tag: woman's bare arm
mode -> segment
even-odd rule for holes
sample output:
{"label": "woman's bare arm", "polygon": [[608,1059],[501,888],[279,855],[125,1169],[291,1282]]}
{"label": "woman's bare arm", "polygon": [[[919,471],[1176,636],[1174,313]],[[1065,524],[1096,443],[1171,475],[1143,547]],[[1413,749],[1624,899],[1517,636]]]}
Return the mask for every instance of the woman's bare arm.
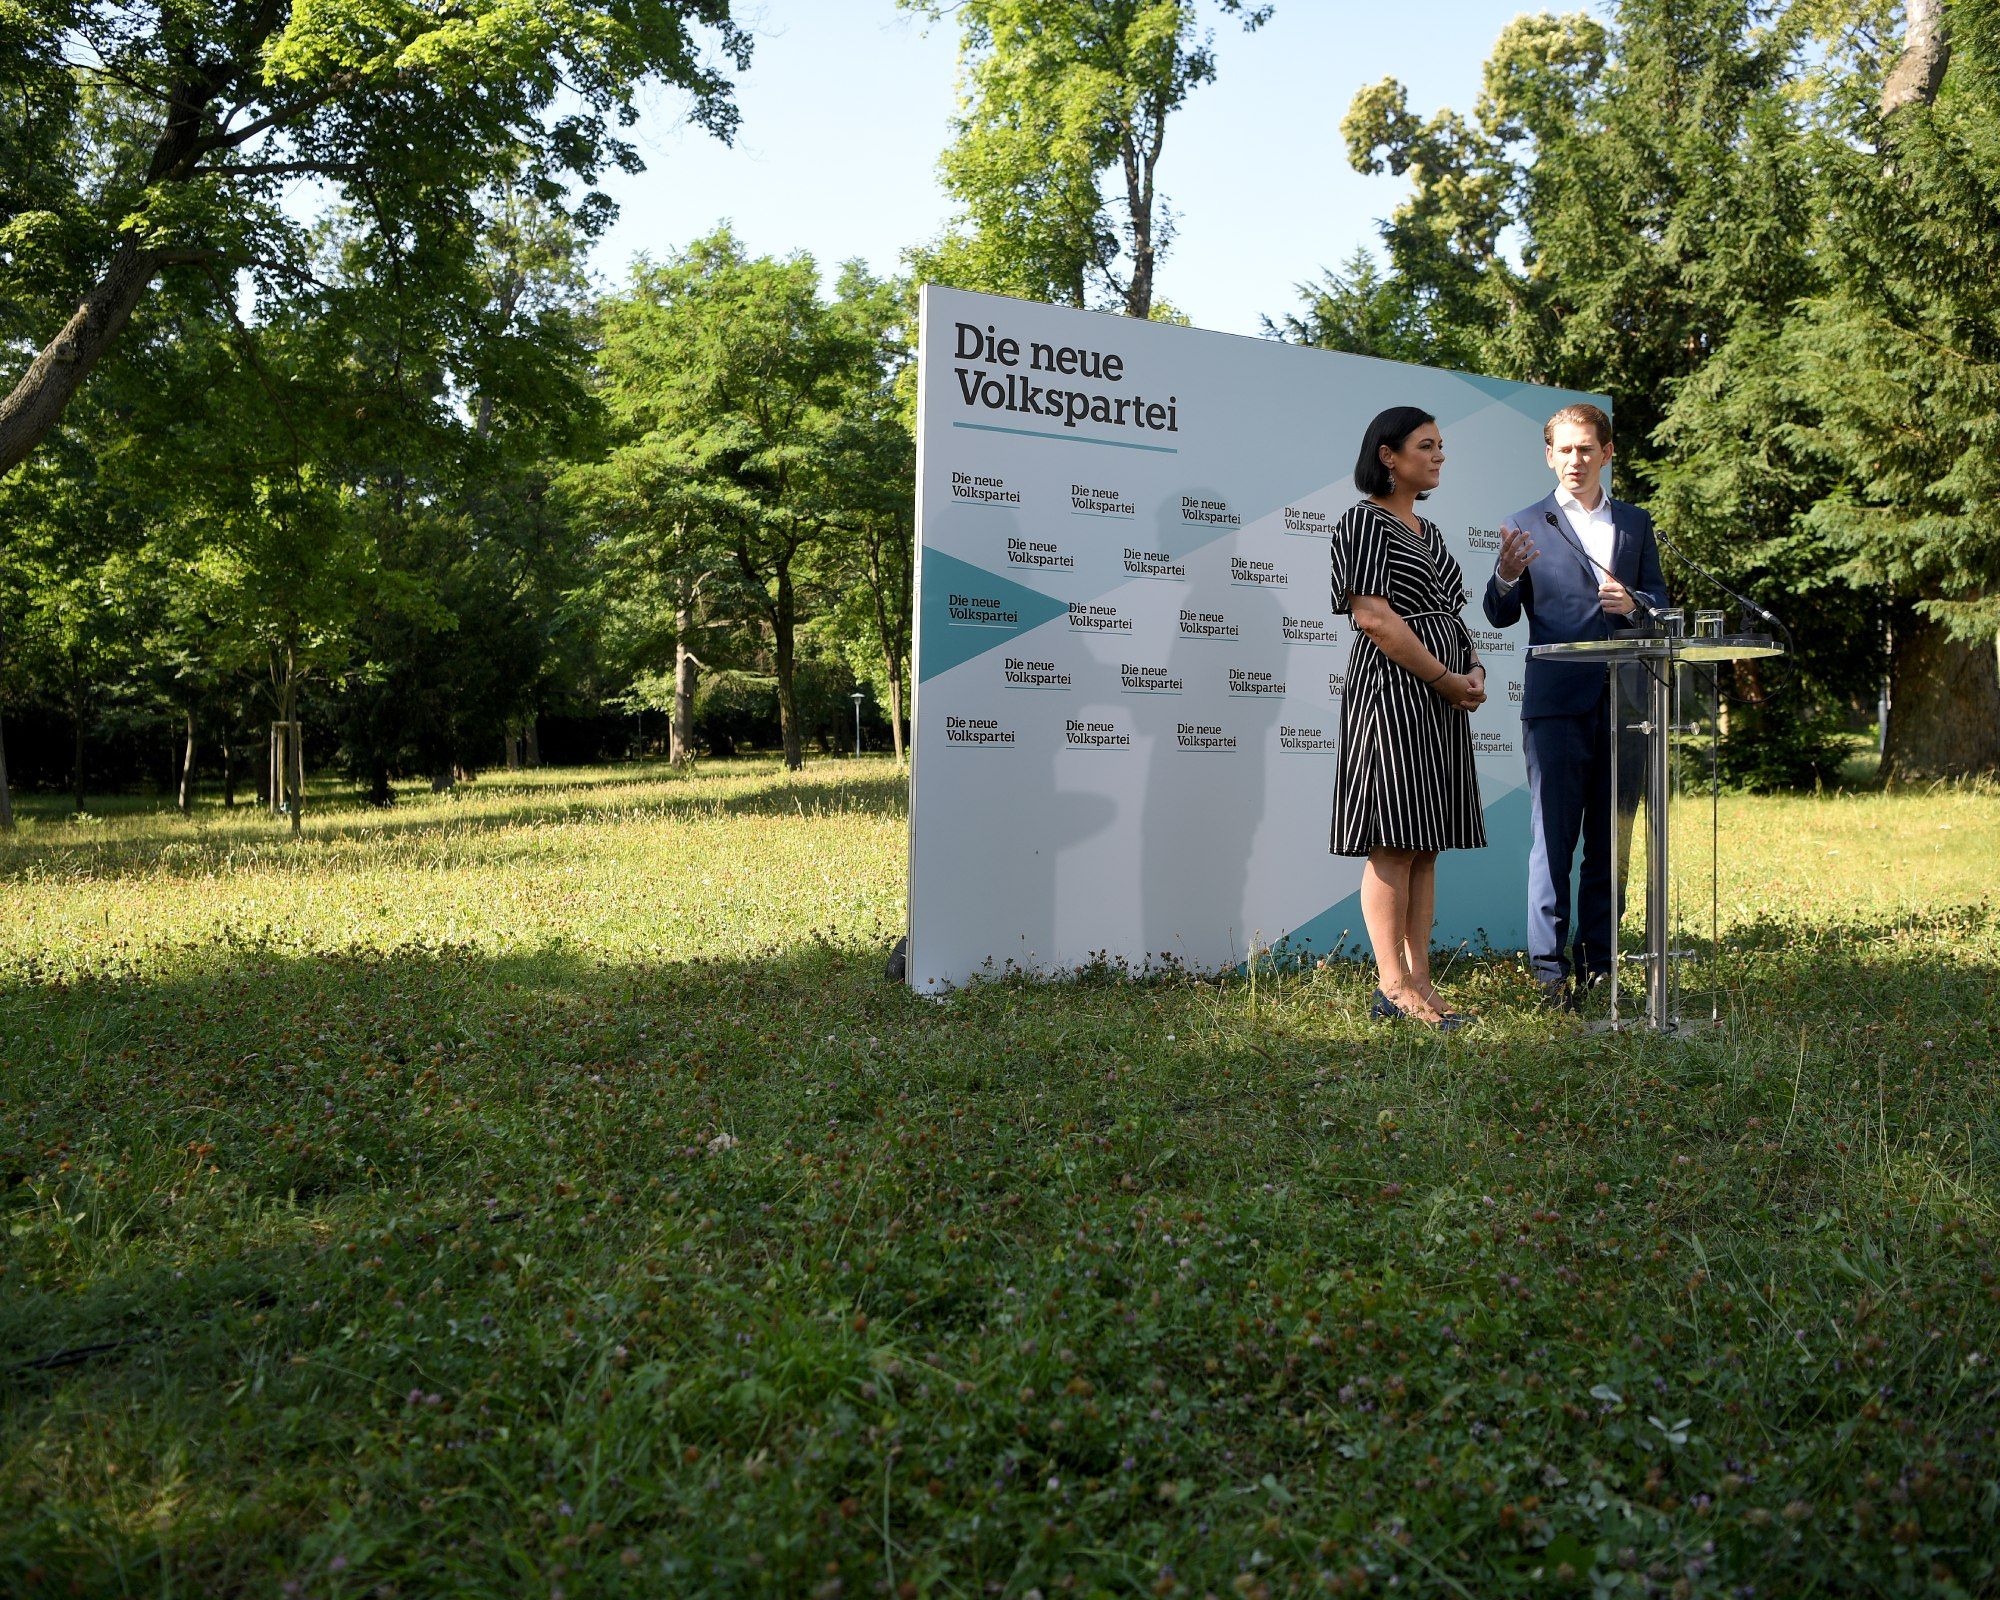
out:
{"label": "woman's bare arm", "polygon": [[1469,710],[1484,702],[1483,681],[1475,683],[1469,675],[1447,672],[1444,664],[1429,650],[1384,596],[1356,594],[1349,597],[1353,621],[1389,660],[1441,694],[1449,703]]}

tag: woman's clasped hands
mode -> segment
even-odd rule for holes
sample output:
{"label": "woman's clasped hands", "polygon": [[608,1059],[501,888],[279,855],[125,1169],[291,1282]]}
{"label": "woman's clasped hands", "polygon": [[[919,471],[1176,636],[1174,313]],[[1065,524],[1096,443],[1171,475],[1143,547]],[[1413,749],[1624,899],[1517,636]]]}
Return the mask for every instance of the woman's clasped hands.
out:
{"label": "woman's clasped hands", "polygon": [[1433,689],[1452,706],[1469,712],[1483,705],[1486,699],[1486,673],[1483,665],[1475,664],[1467,673],[1447,672],[1432,685]]}

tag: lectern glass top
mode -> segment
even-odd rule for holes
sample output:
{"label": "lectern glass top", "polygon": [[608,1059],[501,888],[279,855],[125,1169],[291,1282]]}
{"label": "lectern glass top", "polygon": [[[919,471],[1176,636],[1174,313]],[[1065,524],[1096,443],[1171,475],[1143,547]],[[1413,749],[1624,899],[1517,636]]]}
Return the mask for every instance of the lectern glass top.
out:
{"label": "lectern glass top", "polygon": [[1532,646],[1526,653],[1532,658],[1553,658],[1576,663],[1672,659],[1707,663],[1783,655],[1783,647],[1765,636],[1745,635],[1705,638],[1640,635],[1609,639],[1575,641]]}
{"label": "lectern glass top", "polygon": [[1664,637],[1648,635],[1596,640],[1585,640],[1543,644],[1530,647],[1526,654],[1535,658],[1554,657],[1573,662],[1591,662],[1633,660],[1663,657],[1667,652],[1668,641]]}
{"label": "lectern glass top", "polygon": [[1676,653],[1680,660],[1703,663],[1772,657],[1784,654],[1784,647],[1768,637],[1747,635],[1688,639]]}

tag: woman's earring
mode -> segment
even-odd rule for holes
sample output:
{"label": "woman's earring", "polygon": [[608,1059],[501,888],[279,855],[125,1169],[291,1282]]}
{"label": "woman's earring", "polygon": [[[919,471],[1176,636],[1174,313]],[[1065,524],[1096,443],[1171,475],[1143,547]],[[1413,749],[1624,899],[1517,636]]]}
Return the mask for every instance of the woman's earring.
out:
{"label": "woman's earring", "polygon": [[1396,482],[1393,467],[1387,468],[1388,488],[1388,492],[1395,493]]}

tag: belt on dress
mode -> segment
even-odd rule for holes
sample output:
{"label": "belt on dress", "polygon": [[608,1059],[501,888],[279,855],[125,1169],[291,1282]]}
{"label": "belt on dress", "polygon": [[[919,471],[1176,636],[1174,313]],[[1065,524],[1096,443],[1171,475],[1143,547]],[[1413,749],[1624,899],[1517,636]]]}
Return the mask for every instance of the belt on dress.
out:
{"label": "belt on dress", "polygon": [[1406,622],[1420,618],[1431,617],[1439,617],[1452,621],[1469,634],[1459,613],[1455,611],[1439,610],[1425,610],[1416,612],[1400,614]]}
{"label": "belt on dress", "polygon": [[1434,617],[1449,620],[1457,626],[1466,644],[1468,653],[1474,664],[1478,664],[1477,652],[1468,629],[1459,613],[1455,611],[1432,609],[1402,615],[1406,623],[1416,619]]}

